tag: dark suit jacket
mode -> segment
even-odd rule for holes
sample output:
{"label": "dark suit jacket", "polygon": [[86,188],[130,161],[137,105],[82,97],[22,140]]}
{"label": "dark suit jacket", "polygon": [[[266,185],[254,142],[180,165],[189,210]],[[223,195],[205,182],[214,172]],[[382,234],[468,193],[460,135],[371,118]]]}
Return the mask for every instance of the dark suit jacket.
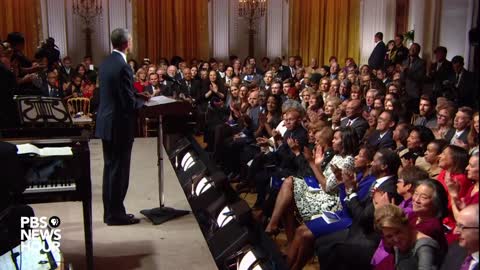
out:
{"label": "dark suit jacket", "polygon": [[[357,120],[356,119],[350,127],[354,129],[357,134],[358,138],[358,141],[362,141],[361,140],[364,136],[366,131],[369,127],[368,123],[364,118],[360,116]],[[346,127],[349,120],[350,119],[346,118],[341,121],[341,127]]]}
{"label": "dark suit jacket", "polygon": [[432,63],[430,69],[429,79],[432,81],[433,85],[433,90],[437,95],[441,95],[439,93],[442,89],[443,82],[449,80],[451,75],[453,72],[452,62],[445,60],[444,61],[438,70],[437,69],[437,63]]}
{"label": "dark suit jacket", "polygon": [[[470,129],[469,128],[465,128],[467,129],[462,133],[458,139],[464,142],[465,143],[467,143],[468,134]],[[455,134],[456,130],[453,128],[446,133],[445,138],[449,143],[451,139],[452,139]]]}
{"label": "dark suit jacket", "polygon": [[395,147],[395,143],[393,139],[393,133],[390,129],[380,140],[380,133],[377,129],[371,133],[371,134],[367,139],[365,143],[369,147],[376,150],[383,148],[387,148],[394,149]]}
{"label": "dark suit jacket", "polygon": [[395,47],[395,52],[396,50],[394,61],[395,64],[399,64],[401,65],[407,58],[409,54],[409,49],[402,45],[401,47]]}
{"label": "dark suit jacket", "polygon": [[459,106],[467,106],[471,107],[476,108],[478,103],[478,99],[476,93],[478,90],[475,82],[475,77],[473,73],[464,69],[461,77],[457,84],[456,77],[456,72],[451,73],[450,79],[453,83],[455,92],[454,94],[455,100]]}
{"label": "dark suit jacket", "polygon": [[422,59],[417,57],[412,60],[408,58],[403,62],[403,65],[408,67],[405,71],[401,73],[401,77],[405,82],[405,88],[407,95],[411,98],[418,99],[423,89],[423,85],[426,74],[426,62]]}
{"label": "dark suit jacket", "polygon": [[194,99],[196,99],[200,90],[200,82],[196,80],[191,80],[190,82],[190,86],[188,86],[186,81],[185,80],[181,80],[180,83],[179,93],[178,94],[182,93],[186,96],[184,97],[190,97]]}
{"label": "dark suit jacket", "polygon": [[134,94],[136,91],[133,86],[133,72],[120,53],[114,51],[111,55],[106,58],[101,65],[99,71],[100,91],[100,101],[96,121],[96,136],[104,140],[111,141],[114,143],[131,142],[134,138],[135,109],[140,107],[144,104],[141,99],[136,99]]}
{"label": "dark suit jacket", "polygon": [[[442,265],[440,269],[441,270],[459,270],[467,256],[467,251],[463,248],[459,246],[457,241],[456,241],[451,244],[450,244],[448,248],[448,252],[445,257]],[[473,269],[478,269],[478,265],[477,267]]]}
{"label": "dark suit jacket", "polygon": [[63,97],[64,95],[63,91],[64,92],[61,88],[61,86],[55,89],[54,91],[50,92],[48,86],[48,84],[44,84],[42,88],[42,96],[49,97]]}
{"label": "dark suit jacket", "polygon": [[387,50],[384,41],[379,41],[373,50],[368,60],[368,64],[371,68],[375,69],[379,69],[384,67],[384,63],[385,55]]}
{"label": "dark suit jacket", "polygon": [[7,67],[0,63],[0,123],[0,127],[13,127],[18,125],[18,115],[17,108],[13,99],[14,91],[16,87],[16,79],[14,73],[10,71]]}

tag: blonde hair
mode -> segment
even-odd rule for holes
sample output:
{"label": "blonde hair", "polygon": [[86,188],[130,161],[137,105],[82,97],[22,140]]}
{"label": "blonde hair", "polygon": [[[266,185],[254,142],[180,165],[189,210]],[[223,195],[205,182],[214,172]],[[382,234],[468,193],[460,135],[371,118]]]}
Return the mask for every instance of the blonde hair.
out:
{"label": "blonde hair", "polygon": [[391,204],[388,204],[381,206],[375,210],[374,218],[375,222],[375,227],[377,230],[381,230],[386,227],[389,228],[395,228],[399,229],[404,228],[409,225],[407,216],[401,208],[395,205]]}

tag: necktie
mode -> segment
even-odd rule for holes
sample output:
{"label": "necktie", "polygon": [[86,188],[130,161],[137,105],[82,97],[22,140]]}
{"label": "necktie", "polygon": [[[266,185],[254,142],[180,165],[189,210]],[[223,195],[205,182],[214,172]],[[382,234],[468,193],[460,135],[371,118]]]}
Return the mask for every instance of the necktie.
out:
{"label": "necktie", "polygon": [[471,262],[473,259],[474,258],[470,255],[466,257],[463,263],[460,268],[460,270],[469,270]]}
{"label": "necktie", "polygon": [[346,126],[348,127],[351,126],[351,125],[353,121],[349,119]]}
{"label": "necktie", "polygon": [[376,187],[376,181],[374,181],[374,182],[371,186],[369,190],[369,194],[368,192],[370,198],[373,197],[373,193],[374,193],[376,189],[375,185]]}

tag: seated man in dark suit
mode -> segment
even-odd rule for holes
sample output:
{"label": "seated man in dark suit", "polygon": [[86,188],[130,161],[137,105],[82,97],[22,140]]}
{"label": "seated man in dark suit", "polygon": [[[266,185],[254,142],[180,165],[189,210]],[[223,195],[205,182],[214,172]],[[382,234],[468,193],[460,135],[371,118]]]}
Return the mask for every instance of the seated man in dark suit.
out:
{"label": "seated man in dark suit", "polygon": [[454,129],[449,130],[445,136],[445,139],[451,143],[449,144],[455,144],[461,146],[468,143],[467,139],[470,128],[471,122],[473,118],[473,110],[469,107],[460,107],[457,112],[455,116],[453,125]]}
{"label": "seated man in dark suit", "polygon": [[353,181],[344,181],[347,196],[345,200],[345,204],[352,217],[352,224],[349,229],[316,239],[316,251],[320,264],[322,270],[341,269],[371,269],[370,260],[376,249],[380,240],[380,235],[374,230],[374,212],[378,197],[382,196],[386,193],[389,201],[394,200],[396,204],[400,203],[402,199],[400,195],[396,192],[397,171],[400,166],[401,162],[397,154],[393,151],[389,149],[380,149],[375,155],[371,165],[371,172],[376,178],[371,188],[371,195],[360,201],[355,193],[356,185]]}
{"label": "seated man in dark suit", "polygon": [[479,213],[479,204],[472,204],[461,210],[456,218],[457,225],[455,229],[455,232],[459,237],[458,245],[455,243],[449,246],[448,252],[444,260],[441,270],[478,270],[479,268]]}
{"label": "seated man in dark suit", "polygon": [[62,98],[64,96],[64,92],[58,80],[58,77],[56,72],[52,70],[51,70],[47,72],[47,80],[44,84],[42,88],[42,96],[51,97],[58,97]]}
{"label": "seated man in dark suit", "polygon": [[365,142],[368,147],[376,150],[384,148],[388,148],[393,149],[395,148],[395,143],[393,139],[393,130],[396,125],[398,121],[398,117],[391,111],[384,111],[378,117],[376,130],[372,132],[372,134],[368,137],[366,142]]}
{"label": "seated man in dark suit", "polygon": [[200,82],[197,80],[193,80],[192,78],[192,74],[190,68],[184,68],[182,73],[183,75],[183,79],[179,81],[180,83],[178,98],[189,102],[193,104],[194,104],[196,96],[197,96],[200,88]]}
{"label": "seated man in dark suit", "polygon": [[149,84],[145,86],[144,87],[143,93],[147,93],[152,96],[166,95],[162,92],[162,91],[161,87],[160,87],[158,74],[154,73],[152,73],[148,75],[148,78]]}
{"label": "seated man in dark suit", "polygon": [[365,133],[369,126],[367,121],[362,117],[362,105],[360,100],[351,100],[347,103],[346,110],[346,118],[341,121],[341,127],[345,127],[349,126],[353,128],[358,136],[359,141],[364,137]]}

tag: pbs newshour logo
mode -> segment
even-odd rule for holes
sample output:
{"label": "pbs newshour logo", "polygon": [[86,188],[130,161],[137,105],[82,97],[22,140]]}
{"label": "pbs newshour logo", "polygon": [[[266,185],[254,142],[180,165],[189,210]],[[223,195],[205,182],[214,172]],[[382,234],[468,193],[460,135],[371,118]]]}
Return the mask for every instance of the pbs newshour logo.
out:
{"label": "pbs newshour logo", "polygon": [[[59,249],[60,247],[61,231],[58,227],[60,226],[61,222],[60,218],[56,216],[49,217],[51,218],[43,217],[21,217],[21,242],[22,248],[33,248],[37,250],[42,250],[45,252],[49,252],[55,249]],[[43,242],[49,244],[38,244],[42,242],[32,241],[35,239],[39,239]]]}

